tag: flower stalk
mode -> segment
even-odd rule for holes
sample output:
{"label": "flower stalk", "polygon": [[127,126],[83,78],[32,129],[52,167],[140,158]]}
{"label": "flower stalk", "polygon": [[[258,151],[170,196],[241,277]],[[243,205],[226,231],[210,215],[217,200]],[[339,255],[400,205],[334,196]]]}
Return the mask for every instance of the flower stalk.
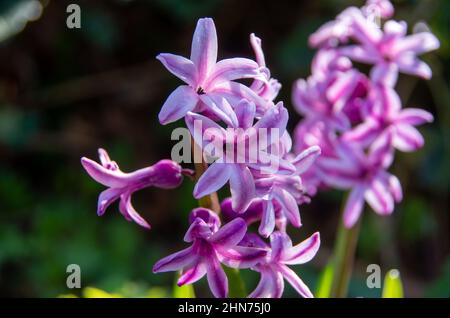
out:
{"label": "flower stalk", "polygon": [[356,223],[350,228],[347,228],[344,224],[344,220],[341,216],[337,232],[337,237],[335,243],[332,259],[333,273],[333,279],[330,294],[330,298],[343,298],[347,296],[349,283],[351,278],[354,263],[355,255],[359,234],[361,221],[362,217],[360,217]]}

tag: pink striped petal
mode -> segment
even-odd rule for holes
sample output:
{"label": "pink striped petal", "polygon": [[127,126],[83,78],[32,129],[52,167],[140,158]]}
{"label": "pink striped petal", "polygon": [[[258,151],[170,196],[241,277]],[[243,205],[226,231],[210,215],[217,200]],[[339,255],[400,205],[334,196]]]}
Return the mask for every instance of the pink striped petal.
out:
{"label": "pink striped petal", "polygon": [[344,210],[343,221],[346,228],[351,228],[356,223],[360,216],[362,212],[364,204],[364,196],[365,188],[362,186],[357,186],[352,189],[348,197]]}
{"label": "pink striped petal", "polygon": [[343,138],[345,141],[358,143],[362,145],[362,146],[366,146],[370,144],[377,136],[380,132],[380,126],[377,120],[369,118],[360,124],[344,134]]}
{"label": "pink striped petal", "polygon": [[291,162],[296,168],[296,174],[301,174],[307,171],[321,153],[321,150],[319,146],[311,146],[303,151],[293,160]]}
{"label": "pink striped petal", "polygon": [[385,184],[383,184],[379,179],[374,179],[371,184],[366,190],[364,195],[367,202],[375,212],[381,215],[386,215],[392,213],[394,208],[394,201]]}
{"label": "pink striped petal", "polygon": [[235,164],[230,166],[229,178],[230,182],[230,189],[232,200],[232,207],[235,211],[239,213],[243,213],[247,209],[255,195],[255,185],[254,180],[249,168],[244,165],[239,165]]}
{"label": "pink striped petal", "polygon": [[247,297],[252,298],[279,298],[282,296],[284,289],[284,283],[282,274],[269,269],[260,270],[261,277],[256,289]]}
{"label": "pink striped petal", "polygon": [[250,268],[263,261],[267,254],[267,250],[265,248],[261,248],[242,246],[236,246],[234,247],[221,247],[217,248],[216,252],[219,259],[222,263],[229,267],[234,268]]}
{"label": "pink striped petal", "polygon": [[196,199],[198,199],[202,197],[218,190],[229,180],[232,174],[231,170],[230,165],[222,163],[213,163],[201,176],[198,181],[194,188],[193,194]]}
{"label": "pink striped petal", "polygon": [[130,193],[126,193],[121,196],[121,200],[119,206],[120,212],[128,219],[132,220],[138,224],[139,225],[145,228],[150,229],[150,226],[145,219],[140,216],[131,203],[131,197]]}
{"label": "pink striped petal", "polygon": [[292,248],[292,243],[288,235],[285,233],[278,231],[271,233],[270,237],[271,253],[270,257],[272,262],[278,263],[279,262],[284,258],[286,253]]}
{"label": "pink striped petal", "polygon": [[255,104],[244,99],[239,102],[239,104],[235,107],[235,111],[238,121],[240,129],[241,128],[246,129],[252,126],[254,121],[255,116],[256,108]]}
{"label": "pink striped petal", "polygon": [[189,266],[198,259],[197,255],[193,251],[193,247],[190,247],[170,255],[158,261],[153,267],[153,273],[165,272],[172,271],[176,271]]}
{"label": "pink striped petal", "polygon": [[116,200],[117,200],[124,190],[119,188],[120,189],[114,188],[108,188],[100,193],[98,200],[97,210],[97,214],[98,216],[102,216],[105,212],[108,207]]}
{"label": "pink striped petal", "polygon": [[303,264],[310,261],[316,254],[320,246],[320,235],[317,231],[307,239],[296,245],[292,247],[288,250],[284,254],[282,262],[289,265],[299,264]]}
{"label": "pink striped petal", "polygon": [[197,260],[195,264],[190,268],[183,271],[183,273],[178,280],[177,283],[178,286],[182,286],[186,284],[192,284],[204,277],[207,271],[207,263],[201,260]]}
{"label": "pink striped petal", "polygon": [[126,174],[120,171],[116,171],[107,169],[101,165],[94,161],[85,157],[81,158],[81,162],[84,168],[89,175],[97,182],[109,187],[117,188],[121,188],[127,186],[129,182],[126,177]]}
{"label": "pink striped petal", "polygon": [[407,108],[402,110],[399,114],[396,119],[396,123],[398,123],[416,126],[416,125],[420,125],[426,123],[431,123],[433,120],[433,115],[430,113],[422,109],[412,108]]}
{"label": "pink striped petal", "polygon": [[416,151],[424,145],[424,141],[423,137],[417,129],[410,125],[404,124],[396,124],[395,127],[395,132],[393,138],[393,146],[401,151],[408,152]]}
{"label": "pink striped petal", "polygon": [[227,100],[220,94],[214,93],[213,92],[206,94],[200,95],[201,101],[207,106],[208,110],[214,114],[228,125],[234,127],[238,127],[238,121],[235,113],[233,109]]}
{"label": "pink striped petal", "polygon": [[196,80],[197,72],[196,67],[192,61],[184,57],[177,55],[166,53],[161,53],[156,58],[173,74],[192,87],[195,88],[196,84]]}
{"label": "pink striped petal", "polygon": [[226,298],[228,294],[228,280],[226,275],[221,265],[215,257],[210,257],[206,262],[207,272],[207,276],[208,284],[213,295],[217,298]]}
{"label": "pink striped petal", "polygon": [[390,53],[393,55],[400,55],[407,51],[411,51],[418,55],[431,51],[438,49],[440,45],[440,43],[436,36],[429,32],[421,32],[406,37],[400,38],[393,43],[392,51]]}
{"label": "pink striped petal", "polygon": [[288,267],[284,265],[280,265],[280,269],[283,276],[289,283],[302,297],[307,298],[314,298],[313,294],[312,293],[308,287],[298,276],[295,272]]}
{"label": "pink striped petal", "polygon": [[208,239],[208,242],[215,245],[220,245],[221,247],[225,247],[237,245],[243,238],[247,230],[247,226],[245,222],[242,218],[237,218],[224,225],[215,233]]}
{"label": "pink striped petal", "polygon": [[282,212],[287,218],[292,225],[297,228],[302,226],[299,210],[298,204],[294,197],[290,193],[285,190],[279,190],[281,191],[276,191],[276,195],[277,201],[280,205],[282,209]]}
{"label": "pink striped petal", "polygon": [[217,52],[218,48],[216,28],[212,19],[210,18],[203,18],[198,20],[196,28],[193,37],[191,49],[191,60],[197,67],[199,83],[206,79],[213,70],[217,60]]}
{"label": "pink striped petal", "polygon": [[275,227],[275,214],[273,205],[271,201],[264,201],[264,207],[261,220],[260,225],[258,229],[259,234],[264,237],[269,237],[269,236],[273,231]]}
{"label": "pink striped petal", "polygon": [[253,78],[262,76],[259,70],[259,65],[255,61],[245,58],[232,58],[230,59],[225,59],[218,62],[215,66],[213,71],[210,75],[206,87],[213,87],[218,84],[229,81],[245,78]]}
{"label": "pink striped petal", "polygon": [[190,111],[194,109],[198,101],[198,95],[194,92],[192,88],[188,86],[183,85],[180,86],[171,93],[163,105],[158,115],[160,123],[164,125],[178,120],[182,118]]}

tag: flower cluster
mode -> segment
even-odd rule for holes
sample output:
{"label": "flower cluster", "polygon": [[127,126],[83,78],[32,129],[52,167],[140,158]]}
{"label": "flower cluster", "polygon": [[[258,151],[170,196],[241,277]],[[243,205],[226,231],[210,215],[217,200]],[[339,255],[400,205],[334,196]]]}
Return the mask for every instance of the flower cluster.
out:
{"label": "flower cluster", "polygon": [[[213,296],[225,298],[228,294],[228,280],[222,265],[233,268],[249,268],[262,274],[260,282],[250,297],[281,297],[285,279],[304,297],[313,297],[309,289],[288,265],[302,264],[310,260],[316,253],[320,244],[319,234],[315,233],[307,240],[293,247],[286,230],[288,223],[297,228],[301,226],[299,204],[309,201],[301,176],[313,163],[322,150],[317,146],[309,147],[296,156],[291,152],[292,140],[286,129],[289,115],[282,102],[274,102],[281,87],[278,81],[272,78],[266,64],[259,37],[250,34],[250,43],[256,59],[234,58],[217,61],[218,42],[213,19],[203,18],[198,21],[193,38],[190,58],[165,53],[157,56],[158,60],[173,74],[186,83],[173,90],[162,107],[158,117],[162,125],[184,119],[193,140],[202,151],[200,160],[214,159],[204,173],[198,176],[193,193],[196,199],[212,194],[228,184],[231,196],[222,201],[221,211],[213,211],[206,206],[192,210],[189,219],[189,227],[183,240],[192,246],[158,261],[153,268],[153,272],[182,271],[177,285],[192,284],[206,275]],[[107,207],[116,200],[120,200],[119,209],[125,218],[148,228],[148,224],[133,208],[130,200],[132,193],[146,187],[173,188],[181,183],[183,175],[193,175],[191,171],[170,160],[163,160],[152,166],[130,173],[123,173],[104,150],[99,150],[101,165],[87,158],[82,158],[82,164],[91,177],[109,188],[100,194],[97,214],[102,215]],[[259,227],[254,233],[250,229],[250,223],[259,222]],[[251,84],[247,86],[238,82],[242,79],[251,79]],[[265,239],[270,239],[270,244],[265,243]]]}
{"label": "flower cluster", "polygon": [[[433,34],[424,31],[407,36],[407,24],[402,21],[388,20],[381,23],[381,19],[388,19],[395,13],[392,4],[386,0],[369,0],[362,8],[350,7],[337,16],[335,20],[327,23],[310,36],[310,45],[318,49],[312,64],[312,74],[306,80],[300,79],[295,83],[292,98],[297,111],[304,116],[295,131],[295,147],[298,151],[317,144],[322,150],[322,155],[313,167],[303,176],[307,191],[312,196],[319,188],[332,187],[350,191],[344,211],[344,225],[351,228],[358,219],[366,201],[375,212],[381,215],[392,214],[396,202],[402,201],[402,190],[398,178],[387,171],[392,164],[395,149],[406,152],[415,151],[423,146],[424,139],[415,126],[433,121],[433,116],[425,110],[414,108],[403,108],[395,87],[399,72],[427,79],[431,78],[431,68],[417,56],[438,48],[440,43]],[[357,69],[352,62],[370,64],[371,68],[367,75]]]}

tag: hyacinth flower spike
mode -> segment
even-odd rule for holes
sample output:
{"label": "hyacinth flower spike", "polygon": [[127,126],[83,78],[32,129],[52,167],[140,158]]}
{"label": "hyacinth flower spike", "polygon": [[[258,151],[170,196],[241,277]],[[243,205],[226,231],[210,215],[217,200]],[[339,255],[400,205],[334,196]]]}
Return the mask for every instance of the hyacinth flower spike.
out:
{"label": "hyacinth flower spike", "polygon": [[116,200],[120,200],[119,207],[120,212],[127,220],[135,222],[145,228],[150,228],[150,226],[136,211],[131,203],[131,195],[137,191],[147,187],[154,187],[166,189],[177,188],[181,183],[183,178],[183,174],[188,172],[182,169],[180,165],[173,161],[169,160],[162,160],[151,166],[128,173],[121,171],[117,163],[111,160],[107,152],[102,149],[98,149],[101,164],[90,159],[83,157],[81,163],[89,175],[96,181],[108,187],[108,188],[101,193],[98,199],[97,215],[102,216],[108,207]]}
{"label": "hyacinth flower spike", "polygon": [[222,102],[223,98],[234,93],[239,94],[243,91],[256,96],[248,87],[233,81],[244,78],[259,78],[264,81],[264,77],[261,73],[259,65],[255,61],[245,58],[237,58],[225,59],[217,62],[217,51],[218,47],[216,30],[213,20],[209,18],[203,18],[198,21],[193,38],[190,59],[177,55],[166,53],[159,54],[157,57],[168,70],[187,84],[180,86],[172,92],[163,105],[158,118],[163,125],[182,118],[190,111],[198,112],[207,111],[219,118],[229,125],[236,124],[237,119],[230,105]]}
{"label": "hyacinth flower spike", "polygon": [[239,217],[221,227],[220,221],[218,217],[213,211],[203,208],[195,208],[190,215],[190,226],[184,238],[185,242],[192,243],[190,247],[166,257],[157,262],[152,269],[154,273],[183,270],[183,272],[177,283],[180,286],[194,283],[206,275],[210,289],[215,297],[223,298],[228,296],[228,279],[222,267],[221,263],[233,268],[248,268],[254,266],[259,262],[263,260],[267,253],[265,249],[253,247],[238,246],[238,244],[244,237],[247,231],[247,227],[245,221]]}
{"label": "hyacinth flower spike", "polygon": [[[311,237],[293,247],[292,242],[287,233],[275,232],[270,237],[270,246],[266,261],[258,264],[255,268],[261,275],[260,280],[255,290],[248,296],[251,298],[280,298],[284,290],[284,279],[303,297],[308,298],[313,298],[314,296],[308,287],[288,265],[297,265],[309,262],[316,254],[320,246],[320,236],[318,232],[314,233]],[[257,237],[253,236],[245,241],[248,245],[259,246],[264,246],[267,244]]]}
{"label": "hyacinth flower spike", "polygon": [[318,170],[322,174],[324,182],[329,185],[341,189],[351,189],[344,210],[344,224],[347,228],[351,228],[359,218],[362,212],[365,200],[375,212],[380,215],[388,215],[392,213],[394,209],[394,202],[400,202],[402,199],[402,190],[400,182],[397,177],[387,172],[386,169],[391,163],[393,158],[393,151],[389,137],[378,141],[372,145],[367,156],[364,154],[359,149],[341,144],[337,148],[339,158],[322,158],[319,164],[320,168]]}

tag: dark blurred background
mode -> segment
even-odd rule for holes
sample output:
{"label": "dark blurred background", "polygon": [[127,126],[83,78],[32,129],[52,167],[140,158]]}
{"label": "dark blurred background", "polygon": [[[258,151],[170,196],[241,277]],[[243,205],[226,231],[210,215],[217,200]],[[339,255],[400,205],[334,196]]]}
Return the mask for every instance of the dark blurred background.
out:
{"label": "dark blurred background", "polygon": [[[253,57],[248,35],[253,31],[262,38],[267,62],[273,74],[284,85],[278,100],[284,100],[291,111],[290,128],[294,128],[300,117],[291,108],[290,93],[294,79],[308,76],[314,51],[307,47],[307,36],[350,4],[362,6],[364,1],[286,1],[236,0],[184,1],[180,0],[40,1],[0,0],[0,296],[49,297],[81,291],[66,288],[67,264],[79,264],[82,272],[82,286],[92,286],[127,296],[170,296],[175,277],[173,273],[154,275],[150,270],[156,260],[185,246],[182,240],[187,223],[186,216],[196,203],[192,196],[193,183],[187,179],[179,189],[167,191],[147,189],[134,195],[135,208],[153,225],[152,231],[146,231],[122,218],[114,204],[101,219],[96,216],[97,196],[103,188],[88,177],[80,165],[81,155],[97,159],[96,148],[105,147],[126,172],[170,157],[172,129],[183,123],[159,126],[157,114],[166,97],[179,83],[154,57],[162,51],[189,56],[192,34],[198,17],[209,16],[215,19],[219,40],[219,58],[236,56]],[[434,75],[429,83],[402,75],[397,86],[405,106],[425,108],[435,114],[435,123],[420,128],[426,139],[426,147],[414,154],[397,154],[393,171],[401,180],[406,197],[390,218],[381,218],[370,212],[365,212],[350,296],[379,297],[382,291],[365,287],[366,266],[371,263],[380,264],[383,274],[393,267],[400,270],[407,296],[450,297],[449,219],[450,133],[450,88],[448,83],[450,68],[450,1],[395,1],[396,19],[407,20],[411,32],[415,22],[425,21],[441,41],[441,49],[423,57],[432,67]],[[309,264],[295,268],[313,291],[333,246],[342,192],[328,192],[317,195],[311,204],[302,207],[303,229],[292,232],[296,242],[319,230],[323,243],[318,256]],[[68,29],[66,8],[72,2],[81,6],[81,29]],[[258,276],[246,271],[245,278],[250,291],[256,284]],[[199,295],[210,296],[203,280],[195,289]],[[288,286],[285,296],[297,296]]]}

